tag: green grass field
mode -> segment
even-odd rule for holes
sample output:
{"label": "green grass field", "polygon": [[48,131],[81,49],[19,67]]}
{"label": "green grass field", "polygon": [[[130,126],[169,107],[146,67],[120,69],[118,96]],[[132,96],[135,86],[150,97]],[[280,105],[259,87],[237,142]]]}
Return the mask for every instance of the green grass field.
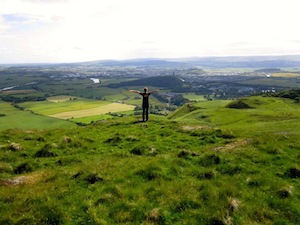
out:
{"label": "green grass field", "polygon": [[184,106],[168,117],[150,115],[150,120],[146,123],[139,123],[139,117],[131,116],[96,122],[87,126],[70,129],[61,128],[53,130],[10,130],[0,133],[0,224],[206,224],[210,225],[219,224],[300,224],[300,142],[299,138],[300,126],[300,105],[286,99],[255,97],[240,99],[235,106],[249,106],[249,108],[227,108],[228,104],[235,101],[219,101],[199,102]]}
{"label": "green grass field", "polygon": [[198,95],[194,93],[185,93],[187,94],[183,94],[183,97],[191,101],[206,101],[206,100],[203,95]]}
{"label": "green grass field", "polygon": [[31,112],[27,111],[23,111],[14,107],[9,103],[0,101],[0,114],[6,115],[4,116],[0,116],[0,131],[4,131],[5,130],[14,128],[21,129],[51,129],[63,127],[67,127],[74,128],[76,125],[73,123],[63,120],[40,115],[32,114]]}
{"label": "green grass field", "polygon": [[299,83],[295,82],[295,80],[293,79],[289,79],[292,77],[274,77],[266,78],[268,77],[263,77],[261,78],[253,79],[246,81],[238,82],[242,84],[253,85],[262,85],[278,87],[293,88],[299,88]]}
{"label": "green grass field", "polygon": [[[27,117],[31,117],[35,119],[36,122],[34,128],[44,129],[48,128],[48,124],[55,118],[87,124],[94,121],[113,118],[112,114],[119,115],[121,116],[134,114],[135,105],[141,105],[141,100],[140,96],[132,93],[127,90],[115,90],[113,93],[111,89],[105,88],[101,88],[102,94],[107,94],[106,98],[111,101],[89,99],[68,95],[63,95],[48,97],[47,101],[25,102],[17,105],[24,109],[24,110],[17,109],[6,104],[2,111],[13,109],[13,115],[10,115],[10,111],[6,113],[7,117],[0,119],[3,121],[0,130],[3,130],[13,128],[30,128],[31,120],[27,120]],[[165,103],[162,103],[153,96],[151,98],[151,104],[156,105],[165,106]],[[52,124],[50,127],[60,127],[58,122]],[[18,115],[18,119],[11,120],[8,118],[14,118],[16,112]],[[119,100],[122,96],[123,101]],[[115,93],[115,95],[111,94]]]}
{"label": "green grass field", "polygon": [[103,114],[112,113],[128,111],[133,111],[136,106],[126,104],[107,102],[109,101],[92,100],[88,99],[78,98],[67,96],[57,96],[49,98],[47,101],[37,102],[27,102],[20,104],[20,106],[35,113],[45,115],[56,118],[63,119],[85,118],[80,120],[80,122],[90,122],[97,118],[107,118],[107,116],[98,117]]}
{"label": "green grass field", "polygon": [[300,134],[300,129],[297,128],[300,126],[299,116],[300,117],[300,104],[294,104],[292,100],[276,98],[266,98],[258,96],[259,97],[251,97],[244,100],[252,108],[246,109],[234,109],[225,107],[229,104],[230,100],[217,100],[190,104],[190,107],[186,106],[176,111],[168,117],[179,121],[183,121],[219,127],[232,130],[242,135],[264,134],[281,128],[283,132]]}
{"label": "green grass field", "polygon": [[[91,109],[98,107],[104,106],[110,104],[110,102],[104,101],[100,101],[87,99],[65,100],[59,102],[55,102],[52,98],[50,101],[33,102],[29,102],[21,103],[20,106],[26,108],[24,109],[30,110],[39,114],[46,115],[51,115],[65,112],[76,111]],[[59,96],[58,99],[60,99]]]}

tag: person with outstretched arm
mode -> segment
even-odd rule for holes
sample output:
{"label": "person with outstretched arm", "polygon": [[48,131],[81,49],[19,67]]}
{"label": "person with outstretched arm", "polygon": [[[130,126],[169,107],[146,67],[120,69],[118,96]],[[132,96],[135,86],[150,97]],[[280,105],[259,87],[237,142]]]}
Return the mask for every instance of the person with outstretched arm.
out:
{"label": "person with outstretched arm", "polygon": [[148,93],[148,89],[146,86],[144,89],[144,92],[141,92],[137,90],[130,90],[130,92],[138,93],[138,94],[142,95],[142,102],[143,118],[143,122],[148,121],[149,115],[148,117],[149,105],[149,97],[152,93],[157,92],[160,90],[156,90],[149,92]]}

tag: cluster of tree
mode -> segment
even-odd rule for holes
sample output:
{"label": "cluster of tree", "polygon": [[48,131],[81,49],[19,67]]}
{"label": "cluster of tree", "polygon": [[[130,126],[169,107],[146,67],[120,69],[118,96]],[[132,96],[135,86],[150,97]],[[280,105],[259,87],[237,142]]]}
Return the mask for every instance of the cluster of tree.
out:
{"label": "cluster of tree", "polygon": [[154,93],[153,96],[156,96],[154,97],[160,101],[160,102],[169,103],[169,99],[164,95]]}
{"label": "cluster of tree", "polygon": [[9,102],[17,104],[18,103],[33,101],[45,101],[46,99],[45,97],[35,96],[18,97],[13,96],[9,95],[5,95],[0,97],[3,101]]}
{"label": "cluster of tree", "polygon": [[184,95],[178,94],[175,95],[171,97],[164,96],[166,95],[155,94],[155,96],[159,101],[167,103],[171,103],[173,105],[177,106],[181,106],[188,102],[190,101],[182,96]]}
{"label": "cluster of tree", "polygon": [[268,96],[277,97],[286,98],[294,100],[296,103],[300,103],[300,89],[290,89],[292,90],[287,90],[275,93],[265,93],[264,96]]}
{"label": "cluster of tree", "polygon": [[242,109],[248,109],[253,108],[246,103],[240,99],[237,100],[232,102],[227,105],[227,108]]}
{"label": "cluster of tree", "polygon": [[147,77],[147,78],[130,81],[129,81],[118,83],[109,84],[108,87],[113,88],[117,88],[127,86],[148,86],[163,87],[172,89],[179,88],[183,86],[183,81],[177,77],[172,75],[173,76],[165,76]]}
{"label": "cluster of tree", "polygon": [[189,102],[189,100],[185,98],[180,94],[178,95],[176,95],[170,99],[170,103],[172,103],[172,104],[177,106],[181,106],[188,102]]}

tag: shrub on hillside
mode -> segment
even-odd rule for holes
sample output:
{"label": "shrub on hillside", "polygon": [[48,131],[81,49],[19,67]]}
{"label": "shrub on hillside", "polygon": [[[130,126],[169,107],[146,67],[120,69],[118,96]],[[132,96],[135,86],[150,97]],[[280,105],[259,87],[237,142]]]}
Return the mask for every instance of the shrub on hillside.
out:
{"label": "shrub on hillside", "polygon": [[250,106],[246,103],[240,99],[237,100],[230,103],[226,106],[227,108],[242,109],[247,109],[254,108]]}

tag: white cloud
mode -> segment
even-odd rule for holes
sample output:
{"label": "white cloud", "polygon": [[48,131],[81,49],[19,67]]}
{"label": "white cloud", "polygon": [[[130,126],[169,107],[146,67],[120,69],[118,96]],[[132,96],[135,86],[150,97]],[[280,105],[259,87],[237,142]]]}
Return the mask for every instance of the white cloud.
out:
{"label": "white cloud", "polygon": [[[5,46],[8,50],[0,53],[0,63],[5,61],[9,50],[10,61],[20,62],[45,61],[58,62],[94,60],[103,58],[165,57],[181,57],[185,56],[259,54],[300,53],[300,33],[297,28],[297,24],[300,19],[297,0],[207,0],[76,0],[1,0],[0,17],[0,48]],[[20,20],[12,20],[13,16],[19,16]]]}

